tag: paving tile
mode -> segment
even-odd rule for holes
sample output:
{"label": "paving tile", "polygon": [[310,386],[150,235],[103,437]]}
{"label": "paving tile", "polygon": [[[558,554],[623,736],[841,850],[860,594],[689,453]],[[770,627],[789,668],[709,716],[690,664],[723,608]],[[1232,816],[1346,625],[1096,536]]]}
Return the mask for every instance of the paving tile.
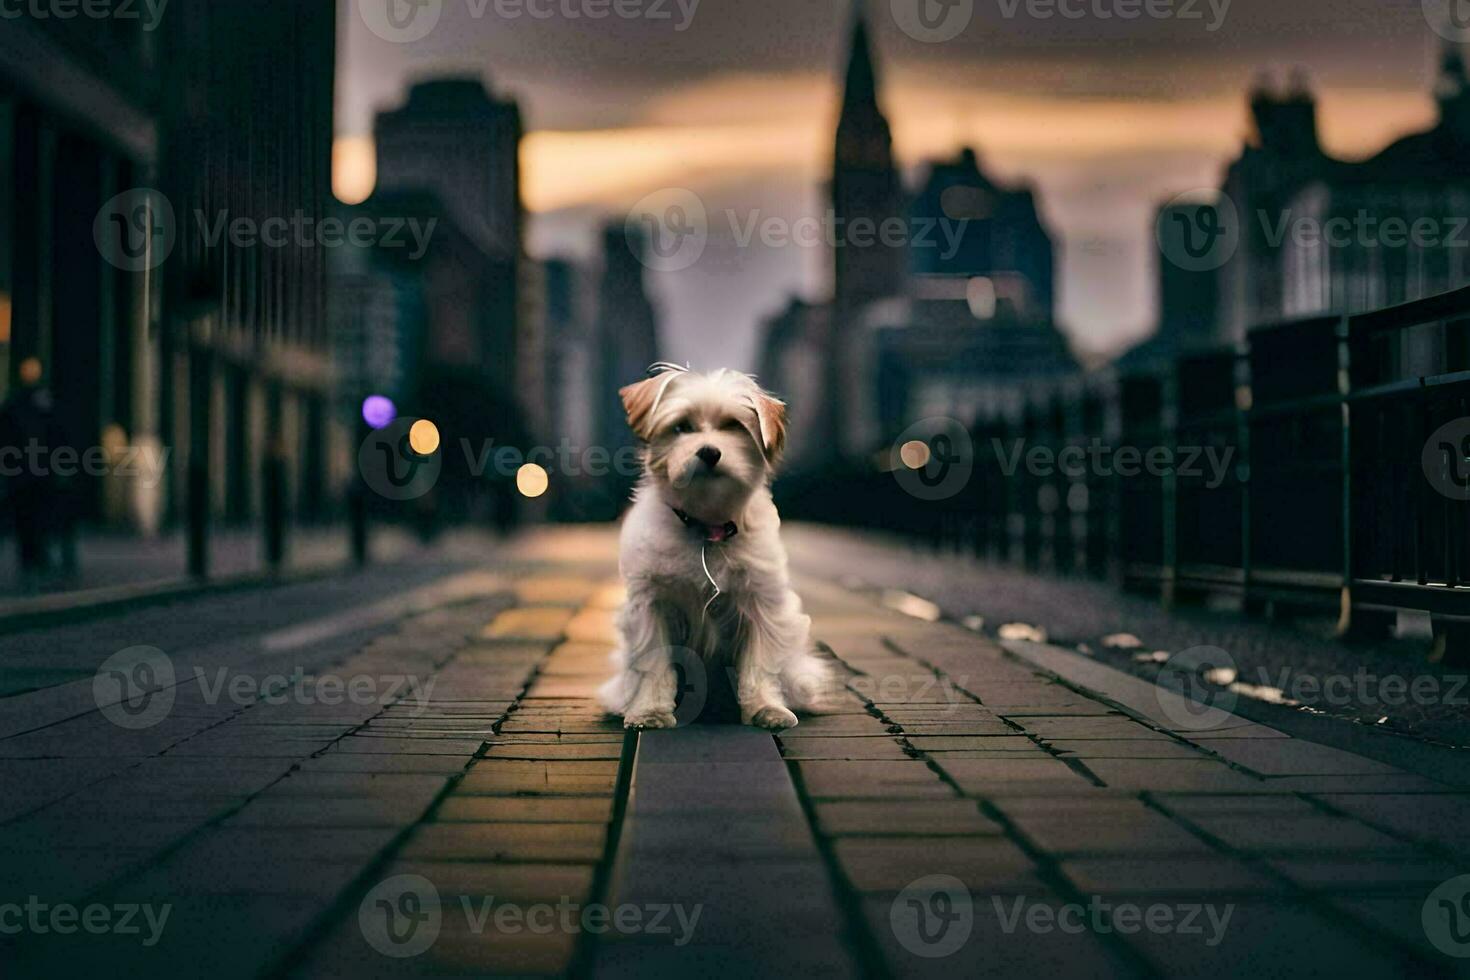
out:
{"label": "paving tile", "polygon": [[872,800],[819,802],[815,804],[818,830],[826,836],[994,835],[1002,833],[999,825],[981,813],[974,802],[960,799],[920,801],[902,800],[876,801]]}
{"label": "paving tile", "polygon": [[1049,784],[1056,787],[1085,787],[1091,785],[1086,779],[1060,760],[1047,755],[1036,756],[1011,753],[1016,758],[952,759],[943,754],[934,755],[933,760],[968,795],[985,795],[998,788],[1030,787],[1039,784]]}
{"label": "paving tile", "polygon": [[1230,739],[1190,738],[1192,742],[1217,753],[1229,761],[1266,776],[1356,776],[1400,773],[1397,768],[1349,752],[1298,739]]}
{"label": "paving tile", "polygon": [[1046,739],[1048,747],[1058,752],[1076,757],[1085,761],[1089,759],[1207,759],[1204,753],[1186,744],[1167,740],[1151,739],[1098,739],[1094,740]]}
{"label": "paving tile", "polygon": [[1232,769],[1223,763],[1208,759],[1186,760],[1150,760],[1090,759],[1085,762],[1088,769],[1110,786],[1133,790],[1149,790],[1163,792],[1216,792],[1245,791],[1265,786],[1262,782]]}
{"label": "paving tile", "polygon": [[1436,857],[1401,853],[1384,855],[1358,854],[1320,854],[1296,855],[1268,860],[1269,865],[1302,887],[1337,895],[1346,892],[1396,892],[1413,893],[1421,902],[1429,890],[1448,879],[1470,871],[1470,860],[1457,865]]}
{"label": "paving tile", "polygon": [[1301,963],[1310,950],[1310,972],[1322,977],[1345,976],[1408,977],[1423,975],[1398,959],[1391,948],[1375,945],[1346,920],[1336,920],[1300,903],[1237,902],[1226,905],[1214,902],[1216,928],[1208,914],[1201,916],[1203,929],[1199,935],[1180,935],[1176,931],[1160,932],[1142,928],[1127,938],[1164,976],[1186,978],[1216,978],[1277,975],[1285,963]]}
{"label": "paving tile", "polygon": [[888,760],[901,761],[910,757],[898,740],[890,737],[865,738],[780,737],[783,758],[797,760]]}
{"label": "paving tile", "polygon": [[471,795],[547,795],[551,796],[610,795],[616,786],[617,763],[598,761],[555,761],[549,762],[497,759],[481,761],[465,775],[458,788],[459,793]]}
{"label": "paving tile", "polygon": [[974,892],[1010,894],[1044,890],[1033,863],[1012,841],[997,837],[984,837],[947,839],[937,848],[934,840],[922,839],[852,838],[837,838],[833,844],[833,851],[842,870],[854,888],[861,892],[897,893],[918,879],[937,873],[956,877]]}
{"label": "paving tile", "polygon": [[1172,855],[1165,857],[1142,857],[1138,856],[1095,858],[1091,857],[1064,860],[1059,867],[1079,891],[1088,894],[1146,894],[1200,896],[1218,893],[1243,894],[1282,892],[1287,886],[1227,856]]}
{"label": "paving tile", "polygon": [[533,822],[556,823],[607,823],[612,817],[613,797],[523,797],[451,795],[441,803],[435,814],[436,822]]}
{"label": "paving tile", "polygon": [[436,823],[418,827],[400,852],[405,860],[466,860],[508,862],[542,861],[556,863],[595,862],[602,857],[607,832],[604,824],[564,823],[560,824],[497,822],[493,823]]}
{"label": "paving tile", "polygon": [[555,640],[561,637],[575,614],[572,610],[551,606],[536,607],[519,607],[505,610],[483,629],[480,635],[483,640]]}
{"label": "paving tile", "polygon": [[1032,740],[1011,730],[987,735],[952,735],[926,736],[905,733],[910,744],[926,753],[943,753],[968,750],[993,752],[1000,751],[1035,752],[1045,753],[1045,749]]}
{"label": "paving tile", "polygon": [[622,740],[593,742],[567,743],[496,742],[483,752],[486,759],[559,760],[595,760],[618,761],[622,754]]}
{"label": "paving tile", "polygon": [[1402,850],[1409,845],[1354,820],[1325,815],[1286,815],[1275,813],[1256,814],[1190,814],[1189,821],[1233,848],[1250,852],[1308,852],[1323,851]]}
{"label": "paving tile", "polygon": [[[968,938],[954,951],[938,957],[934,952],[947,951],[948,932],[928,932],[936,945],[926,946],[924,934],[904,923],[916,911],[902,906],[895,909],[895,898],[870,898],[861,906],[869,928],[884,955],[889,972],[894,976],[946,980],[959,976],[1009,980],[1016,977],[1053,977],[1124,978],[1138,975],[1127,962],[1118,957],[1101,936],[1089,931],[1078,933],[1052,928],[1041,934],[1027,927],[1024,909],[1033,903],[1059,907],[1060,901],[1038,890],[1025,896],[978,895],[952,928],[969,927]],[[1020,898],[1025,903],[1020,917],[1015,916],[1013,903]]]}
{"label": "paving tile", "polygon": [[1132,854],[1146,856],[1180,853],[1187,854],[1206,854],[1211,852],[1211,847],[1187,829],[1159,814],[1145,811],[1121,816],[1092,815],[1082,820],[1074,816],[1037,813],[1011,815],[1012,822],[1035,846],[1052,855],[1115,855]]}

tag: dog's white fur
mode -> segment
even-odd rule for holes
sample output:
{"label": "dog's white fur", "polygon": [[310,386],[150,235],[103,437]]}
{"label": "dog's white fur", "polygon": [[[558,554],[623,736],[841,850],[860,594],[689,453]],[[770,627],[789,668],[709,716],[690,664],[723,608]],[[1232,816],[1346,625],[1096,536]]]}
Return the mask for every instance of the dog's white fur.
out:
{"label": "dog's white fur", "polygon": [[[779,537],[780,520],[768,486],[785,443],[785,407],[747,375],[725,370],[703,375],[670,365],[655,365],[650,378],[621,390],[631,427],[644,445],[644,472],[620,535],[620,568],[628,596],[616,619],[622,645],[614,654],[615,677],[601,689],[603,704],[630,728],[675,728],[677,681],[672,651],[683,648],[698,655],[709,678],[729,670],[744,723],[778,731],[798,724],[792,709],[820,711],[828,701],[829,666],[811,651],[810,621],[789,582],[786,553]],[[699,526],[720,527],[733,521],[739,533],[725,541],[707,542]],[[720,451],[719,461],[712,467],[697,454],[711,448]]]}

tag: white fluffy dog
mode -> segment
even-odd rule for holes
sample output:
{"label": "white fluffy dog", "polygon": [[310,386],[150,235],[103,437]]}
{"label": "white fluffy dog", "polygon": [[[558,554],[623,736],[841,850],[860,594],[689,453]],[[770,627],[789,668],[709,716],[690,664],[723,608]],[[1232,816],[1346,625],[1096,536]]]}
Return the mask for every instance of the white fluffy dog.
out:
{"label": "white fluffy dog", "polygon": [[799,722],[792,709],[820,711],[828,697],[828,665],[813,654],[809,635],[810,621],[789,582],[786,553],[778,536],[780,520],[768,486],[785,441],[785,405],[760,388],[752,377],[727,370],[705,375],[658,363],[647,378],[620,391],[631,428],[644,445],[644,472],[620,535],[620,566],[628,597],[617,618],[622,647],[613,656],[618,674],[602,688],[602,702],[630,728],[669,728],[692,718],[675,716],[679,682],[675,668],[678,656],[695,657],[706,678],[729,670],[743,723],[773,730],[788,729]]}

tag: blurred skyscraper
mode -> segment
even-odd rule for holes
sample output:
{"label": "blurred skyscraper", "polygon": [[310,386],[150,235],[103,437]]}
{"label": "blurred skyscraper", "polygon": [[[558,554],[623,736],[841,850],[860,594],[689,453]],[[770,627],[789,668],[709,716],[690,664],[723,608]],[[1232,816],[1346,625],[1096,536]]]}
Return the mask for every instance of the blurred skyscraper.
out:
{"label": "blurred skyscraper", "polygon": [[[597,365],[593,390],[597,445],[612,453],[634,444],[618,392],[621,388],[646,376],[649,366],[660,359],[657,317],[646,288],[644,258],[648,245],[642,234],[617,221],[605,227],[602,238],[603,269],[598,291],[595,354]],[[616,508],[622,508],[633,480],[608,479]]]}
{"label": "blurred skyscraper", "polygon": [[[412,87],[403,106],[378,114],[374,129],[377,158],[377,193],[430,191],[442,202],[448,218],[484,254],[483,281],[476,285],[475,304],[455,313],[446,307],[438,315],[467,318],[460,350],[426,351],[426,367],[441,363],[475,367],[496,390],[500,399],[519,406],[522,421],[537,429],[545,426],[542,319],[534,310],[540,288],[534,280],[537,273],[524,256],[525,213],[521,193],[520,146],[524,129],[516,100],[496,98],[479,76],[454,76],[423,81]],[[443,322],[431,328],[429,338],[446,338],[452,333]]]}

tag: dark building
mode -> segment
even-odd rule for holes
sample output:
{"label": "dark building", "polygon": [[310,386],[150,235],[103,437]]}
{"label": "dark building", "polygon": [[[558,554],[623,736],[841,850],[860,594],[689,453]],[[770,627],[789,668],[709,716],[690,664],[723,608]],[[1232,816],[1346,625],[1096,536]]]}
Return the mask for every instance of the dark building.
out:
{"label": "dark building", "polygon": [[1287,234],[1279,271],[1282,314],[1295,317],[1328,312],[1351,312],[1397,304],[1452,289],[1470,282],[1470,232],[1464,226],[1470,202],[1470,81],[1459,49],[1446,48],[1434,88],[1440,116],[1432,129],[1400,139],[1363,163],[1337,163],[1303,185],[1289,202],[1289,217],[1325,231],[1318,237]]}
{"label": "dark building", "polygon": [[[319,517],[331,492],[326,466],[331,375],[325,304],[326,248],[307,234],[286,234],[280,246],[212,236],[221,218],[262,228],[280,219],[312,228],[330,215],[336,20],[335,4],[322,0],[263,8],[246,0],[183,4],[166,14],[160,184],[179,222],[178,242],[165,269],[165,429],[176,446],[188,446],[189,488],[194,508],[205,486],[214,511],[236,520],[251,519],[270,504],[260,475],[268,465],[282,468],[286,494],[304,516]],[[170,383],[187,360],[187,391]]]}
{"label": "dark building", "polygon": [[544,372],[546,389],[551,395],[547,410],[547,430],[554,444],[566,439],[572,446],[585,447],[592,442],[591,349],[594,331],[596,295],[594,280],[582,265],[571,259],[551,259],[543,262],[542,279],[544,286],[543,316],[546,345]]}
{"label": "dark building", "polygon": [[331,384],[323,303],[324,249],[293,234],[280,244],[238,242],[218,233],[222,223],[319,222],[328,212],[337,6],[324,0],[263,7],[238,0],[170,4],[156,24],[130,18],[7,18],[0,34],[0,162],[12,200],[0,238],[0,292],[7,295],[10,379],[23,358],[39,358],[72,443],[173,449],[171,477],[163,487],[87,483],[80,488],[83,514],[149,528],[189,516],[194,570],[201,571],[211,516],[252,522],[266,511],[308,518],[324,513],[332,491],[327,403]]}
{"label": "dark building", "polygon": [[[602,239],[604,265],[598,291],[596,336],[594,348],[595,376],[592,389],[597,445],[611,453],[634,444],[618,392],[623,387],[647,376],[648,367],[660,359],[656,313],[646,290],[643,256],[648,246],[642,234],[616,221],[605,228]],[[620,505],[632,480],[608,480]]]}
{"label": "dark building", "polygon": [[1315,99],[1299,72],[1282,92],[1261,81],[1249,97],[1253,131],[1239,157],[1226,169],[1219,205],[1175,205],[1160,211],[1161,236],[1218,206],[1219,224],[1237,221],[1240,242],[1217,270],[1187,271],[1171,260],[1167,241],[1160,257],[1160,325],[1158,337],[1130,357],[1134,361],[1180,347],[1237,341],[1253,326],[1327,313],[1349,313],[1400,303],[1470,283],[1470,235],[1458,223],[1470,205],[1470,174],[1464,163],[1470,150],[1470,82],[1460,50],[1448,46],[1439,63],[1434,90],[1440,116],[1432,129],[1400,139],[1366,161],[1333,159],[1320,145]]}
{"label": "dark building", "polygon": [[[414,84],[403,107],[378,114],[374,129],[377,160],[377,188],[381,193],[431,191],[443,204],[447,218],[488,258],[487,280],[477,288],[487,308],[460,314],[476,334],[459,336],[457,348],[438,352],[478,371],[505,397],[518,401],[523,420],[541,415],[539,393],[543,391],[539,317],[531,310],[535,293],[534,272],[524,255],[524,223],[519,156],[523,128],[519,107],[513,99],[496,99],[479,77],[447,77]],[[450,340],[450,333],[436,328],[433,339]]]}
{"label": "dark building", "polygon": [[1157,214],[1156,225],[1161,242],[1156,276],[1158,324],[1155,334],[1123,355],[1117,363],[1125,368],[1144,367],[1168,362],[1181,353],[1216,346],[1223,340],[1218,335],[1221,276],[1217,270],[1188,268],[1170,260],[1167,256],[1186,254],[1186,236],[1196,236],[1200,228],[1218,227],[1219,210],[1213,203],[1180,203],[1166,204]]}
{"label": "dark building", "polygon": [[758,376],[763,385],[777,393],[788,404],[787,466],[795,471],[819,463],[830,454],[830,447],[823,443],[823,435],[819,428],[824,422],[822,397],[824,389],[822,381],[827,363],[827,346],[831,333],[832,305],[824,303],[812,304],[793,297],[785,308],[765,322]]}
{"label": "dark building", "polygon": [[1055,258],[1053,242],[1038,213],[1034,193],[1029,186],[1006,188],[982,172],[974,149],[965,148],[954,160],[935,162],[910,208],[910,223],[915,230],[915,243],[909,247],[910,269],[916,275],[983,277],[990,279],[1000,300],[1022,318],[1055,318]]}
{"label": "dark building", "polygon": [[[1056,287],[1055,250],[1029,186],[1005,187],[982,172],[973,149],[931,164],[917,193],[910,199],[901,183],[888,123],[880,109],[873,45],[859,4],[847,59],[831,191],[840,242],[835,249],[834,299],[827,305],[794,300],[763,325],[761,379],[791,402],[793,469],[816,468],[839,459],[863,459],[910,422],[930,413],[970,418],[977,406],[994,404],[1026,381],[1075,372],[1077,364],[1055,322]],[[872,228],[897,225],[905,244],[856,245],[844,239],[858,219]]]}
{"label": "dark building", "polygon": [[[158,69],[165,30],[147,31],[143,20],[32,17],[7,17],[0,32],[0,184],[7,199],[0,208],[0,396],[14,390],[22,362],[37,359],[55,399],[60,424],[77,447],[101,445],[103,434],[135,446],[161,450],[158,395],[161,367],[157,333],[159,276],[148,268],[124,270],[106,262],[94,240],[94,224],[105,203],[123,191],[156,182],[161,82]],[[154,529],[162,518],[161,495],[135,485],[113,487],[110,495],[94,483],[79,488],[83,515]]]}
{"label": "dark building", "polygon": [[820,444],[831,455],[850,447],[845,419],[861,407],[853,403],[860,397],[859,367],[850,356],[850,339],[862,310],[869,304],[903,294],[907,260],[904,250],[884,229],[900,226],[900,239],[907,240],[906,207],[900,174],[894,158],[891,129],[879,103],[879,80],[864,6],[857,2],[850,34],[841,107],[836,130],[831,200],[837,244],[834,250],[834,310],[827,323],[831,331],[825,368],[827,394],[822,401],[825,416],[819,428],[824,434]]}
{"label": "dark building", "polygon": [[1285,92],[1274,92],[1268,79],[1259,82],[1249,101],[1254,134],[1227,171],[1222,189],[1239,223],[1239,245],[1219,273],[1218,295],[1220,304],[1217,334],[1221,340],[1241,337],[1250,325],[1279,318],[1283,307],[1283,286],[1280,273],[1283,243],[1272,236],[1270,224],[1261,221],[1288,212],[1294,196],[1310,181],[1334,171],[1339,165],[1328,157],[1320,145],[1315,101],[1302,74],[1295,74]]}
{"label": "dark building", "polygon": [[522,248],[524,217],[520,191],[519,145],[524,132],[517,102],[493,98],[480,77],[448,77],[423,81],[411,87],[403,107],[378,114],[373,128],[377,159],[377,186],[381,191],[433,189],[461,227],[481,238],[492,253],[513,259]]}

